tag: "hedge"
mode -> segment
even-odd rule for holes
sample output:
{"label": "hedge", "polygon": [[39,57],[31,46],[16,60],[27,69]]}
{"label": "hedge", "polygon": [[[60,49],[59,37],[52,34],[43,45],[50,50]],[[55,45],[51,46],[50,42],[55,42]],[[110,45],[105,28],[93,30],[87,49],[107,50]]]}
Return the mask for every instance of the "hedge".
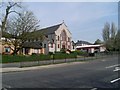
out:
{"label": "hedge", "polygon": [[72,54],[74,53],[70,54],[60,53],[56,53],[56,55],[55,53],[53,57],[53,53],[51,56],[50,54],[46,55],[43,54],[39,55],[26,55],[28,56],[22,55],[2,55],[2,63],[6,63],[19,62],[32,61],[45,60],[58,59],[72,58],[76,58],[76,54]]}

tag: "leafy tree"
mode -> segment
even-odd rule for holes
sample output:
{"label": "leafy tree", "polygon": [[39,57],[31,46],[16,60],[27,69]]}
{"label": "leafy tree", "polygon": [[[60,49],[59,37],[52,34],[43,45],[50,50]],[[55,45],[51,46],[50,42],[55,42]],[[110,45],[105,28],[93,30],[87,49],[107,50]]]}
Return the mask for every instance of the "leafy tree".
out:
{"label": "leafy tree", "polygon": [[103,44],[103,42],[99,39],[97,39],[94,44],[96,45],[97,44]]}

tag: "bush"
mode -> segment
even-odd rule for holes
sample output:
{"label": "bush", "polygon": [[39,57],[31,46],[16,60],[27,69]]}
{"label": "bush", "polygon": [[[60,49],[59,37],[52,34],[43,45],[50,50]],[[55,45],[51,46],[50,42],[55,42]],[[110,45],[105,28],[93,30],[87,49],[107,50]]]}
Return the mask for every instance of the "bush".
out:
{"label": "bush", "polygon": [[95,56],[95,53],[89,53],[89,56]]}
{"label": "bush", "polygon": [[77,56],[77,55],[73,53],[69,54],[63,53],[56,53],[54,56],[55,59],[63,59],[67,58],[65,59],[70,58],[76,58]]}
{"label": "bush", "polygon": [[49,52],[49,55],[53,55],[53,52]]}
{"label": "bush", "polygon": [[45,60],[50,60],[51,59],[50,55],[45,55],[41,54],[39,55],[27,55],[29,56],[21,55],[13,55],[15,56],[11,55],[2,55],[2,63],[6,63],[19,62],[32,61]]}
{"label": "bush", "polygon": [[71,52],[77,55],[83,56],[87,56],[88,54],[88,53],[83,51],[78,50]]}
{"label": "bush", "polygon": [[66,49],[63,48],[59,51],[62,53],[66,53]]}
{"label": "bush", "polygon": [[40,60],[50,60],[51,59],[51,55],[47,54],[49,55],[40,54],[42,55],[39,55]]}
{"label": "bush", "polygon": [[37,55],[37,53],[32,53],[32,55]]}

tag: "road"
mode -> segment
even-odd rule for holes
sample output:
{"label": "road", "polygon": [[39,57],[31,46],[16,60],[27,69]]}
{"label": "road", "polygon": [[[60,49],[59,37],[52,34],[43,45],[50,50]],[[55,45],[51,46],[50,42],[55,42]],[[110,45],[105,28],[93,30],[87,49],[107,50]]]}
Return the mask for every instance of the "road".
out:
{"label": "road", "polygon": [[[118,72],[115,72],[114,70],[117,65],[118,67],[118,57],[109,57],[101,59],[93,60],[86,62],[82,63],[70,64],[58,67],[48,68],[38,70],[28,71],[17,72],[5,73],[2,74],[2,79],[3,87],[12,88],[118,88],[118,82],[116,81],[114,82],[115,79],[118,78]],[[111,82],[112,80],[112,84]]]}

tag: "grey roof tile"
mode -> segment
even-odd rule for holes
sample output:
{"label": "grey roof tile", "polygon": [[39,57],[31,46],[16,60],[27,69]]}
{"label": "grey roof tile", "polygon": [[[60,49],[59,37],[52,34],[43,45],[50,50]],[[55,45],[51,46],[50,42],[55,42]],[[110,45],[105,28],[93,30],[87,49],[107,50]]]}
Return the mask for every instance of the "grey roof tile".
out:
{"label": "grey roof tile", "polygon": [[45,28],[41,29],[37,31],[34,32],[38,33],[41,32],[39,33],[44,33],[45,35],[54,34],[56,30],[60,27],[61,24],[56,25]]}
{"label": "grey roof tile", "polygon": [[39,41],[35,41],[37,42],[26,42],[23,44],[23,48],[31,48],[38,49],[42,48],[42,43]]}

